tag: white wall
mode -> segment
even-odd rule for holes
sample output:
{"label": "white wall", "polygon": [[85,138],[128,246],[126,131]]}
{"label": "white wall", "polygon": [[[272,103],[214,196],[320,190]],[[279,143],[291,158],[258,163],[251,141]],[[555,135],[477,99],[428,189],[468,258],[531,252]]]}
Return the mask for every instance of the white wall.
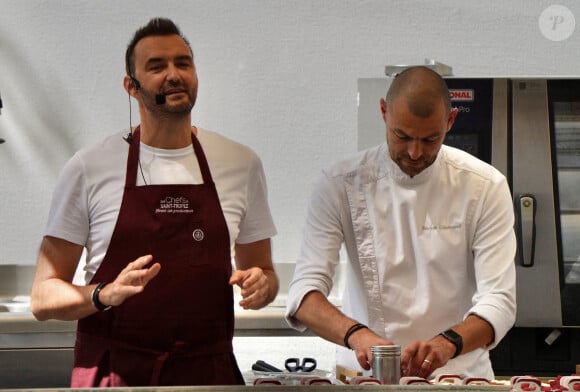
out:
{"label": "white wall", "polygon": [[[58,171],[75,150],[129,125],[128,99],[122,87],[124,49],[135,29],[156,15],[173,18],[193,44],[201,87],[193,118],[197,125],[217,131],[252,147],[262,157],[269,185],[271,205],[279,233],[273,242],[276,262],[293,261],[297,255],[307,199],[313,182],[322,167],[356,151],[356,82],[358,77],[381,77],[386,64],[419,64],[429,57],[453,66],[454,75],[579,75],[578,60],[580,37],[578,29],[565,41],[551,41],[540,32],[539,19],[543,10],[554,2],[541,0],[451,0],[447,1],[413,0],[403,1],[387,0],[347,1],[325,0],[190,0],[176,1],[0,0],[0,93],[5,105],[0,118],[0,137],[7,141],[0,146],[0,264],[33,264],[46,219],[50,198]],[[558,0],[574,14],[580,17],[580,3],[576,0]],[[139,122],[134,105],[133,124]]]}

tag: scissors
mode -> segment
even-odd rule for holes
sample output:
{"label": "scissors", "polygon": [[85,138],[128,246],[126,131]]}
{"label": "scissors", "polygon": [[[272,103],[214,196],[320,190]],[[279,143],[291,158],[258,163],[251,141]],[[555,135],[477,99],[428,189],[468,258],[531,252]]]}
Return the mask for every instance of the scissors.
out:
{"label": "scissors", "polygon": [[300,362],[299,358],[289,358],[285,360],[285,368],[290,372],[296,372],[300,371],[307,372],[312,372],[316,368],[317,364],[316,360],[314,358],[306,357],[302,359],[302,362]]}
{"label": "scissors", "polygon": [[281,372],[283,371],[279,369],[262,360],[259,360],[252,365],[252,370],[262,371],[267,372]]}

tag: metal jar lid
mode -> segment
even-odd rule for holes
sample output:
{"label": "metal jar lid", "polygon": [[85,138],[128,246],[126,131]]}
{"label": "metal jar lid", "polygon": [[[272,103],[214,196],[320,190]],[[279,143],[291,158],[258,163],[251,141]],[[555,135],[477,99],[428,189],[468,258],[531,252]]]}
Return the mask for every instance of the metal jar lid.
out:
{"label": "metal jar lid", "polygon": [[371,352],[374,356],[374,354],[381,355],[400,355],[401,353],[401,347],[398,345],[382,345],[380,346],[372,346],[371,348]]}

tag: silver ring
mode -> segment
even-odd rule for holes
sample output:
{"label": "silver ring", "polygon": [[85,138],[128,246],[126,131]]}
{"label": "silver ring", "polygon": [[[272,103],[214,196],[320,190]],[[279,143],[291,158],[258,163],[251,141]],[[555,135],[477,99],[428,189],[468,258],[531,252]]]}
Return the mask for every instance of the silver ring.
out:
{"label": "silver ring", "polygon": [[427,365],[431,365],[432,362],[426,359],[425,358],[423,362],[429,364]]}

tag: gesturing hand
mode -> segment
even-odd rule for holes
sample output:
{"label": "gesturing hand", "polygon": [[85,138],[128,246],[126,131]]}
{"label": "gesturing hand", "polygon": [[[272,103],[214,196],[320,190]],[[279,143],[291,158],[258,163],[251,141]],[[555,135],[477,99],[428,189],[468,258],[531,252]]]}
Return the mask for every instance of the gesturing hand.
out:
{"label": "gesturing hand", "polygon": [[149,267],[145,268],[153,259],[152,255],[147,255],[141,257],[130,263],[121,271],[114,281],[104,287],[100,294],[101,302],[107,305],[117,306],[121,304],[128,298],[143,291],[145,287],[159,272],[161,267],[159,263],[155,263]]}
{"label": "gesturing hand", "polygon": [[243,309],[258,309],[262,307],[267,300],[269,292],[269,286],[267,277],[261,268],[257,267],[253,267],[246,270],[237,270],[233,272],[229,282],[230,286],[236,284],[241,288],[242,299],[239,304]]}

